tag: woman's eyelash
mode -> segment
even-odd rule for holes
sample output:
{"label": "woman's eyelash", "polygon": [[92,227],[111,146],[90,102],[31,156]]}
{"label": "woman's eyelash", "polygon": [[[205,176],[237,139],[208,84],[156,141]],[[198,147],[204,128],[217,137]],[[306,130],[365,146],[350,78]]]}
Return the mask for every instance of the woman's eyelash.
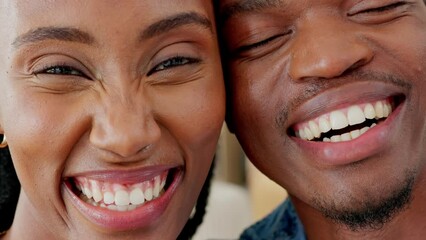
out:
{"label": "woman's eyelash", "polygon": [[189,64],[199,63],[202,60],[198,59],[189,57],[176,56],[176,57],[171,58],[164,61],[157,65],[151,70],[147,73],[148,76],[153,74],[153,73],[165,70],[172,68],[181,66]]}
{"label": "woman's eyelash", "polygon": [[54,66],[50,66],[46,67],[41,70],[35,72],[36,75],[41,74],[62,75],[69,75],[85,77],[85,76],[82,72],[78,70],[73,67],[65,65],[56,65]]}
{"label": "woman's eyelash", "polygon": [[[153,74],[153,73],[171,68],[189,64],[197,63],[201,61],[200,59],[193,58],[187,57],[177,56],[172,58],[171,58],[164,61],[154,67],[148,74],[149,75]],[[66,65],[55,65],[53,66],[49,66],[45,67],[42,69],[35,72],[33,73],[36,75],[42,74],[59,75],[68,75],[84,77],[86,75],[79,70],[73,67]]]}

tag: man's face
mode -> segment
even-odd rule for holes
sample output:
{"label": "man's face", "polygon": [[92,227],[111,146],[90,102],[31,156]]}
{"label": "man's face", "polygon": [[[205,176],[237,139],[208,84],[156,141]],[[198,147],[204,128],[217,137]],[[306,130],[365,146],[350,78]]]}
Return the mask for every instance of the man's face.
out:
{"label": "man's face", "polygon": [[423,0],[397,1],[312,0],[304,1],[295,0],[267,1],[222,0],[220,6],[221,24],[228,70],[227,80],[230,88],[230,114],[228,124],[233,127],[238,138],[251,161],[263,172],[286,189],[293,197],[331,216],[347,213],[363,213],[366,209],[395,208],[399,206],[385,206],[384,203],[393,200],[402,206],[409,200],[410,189],[424,174],[426,135],[426,8]]}

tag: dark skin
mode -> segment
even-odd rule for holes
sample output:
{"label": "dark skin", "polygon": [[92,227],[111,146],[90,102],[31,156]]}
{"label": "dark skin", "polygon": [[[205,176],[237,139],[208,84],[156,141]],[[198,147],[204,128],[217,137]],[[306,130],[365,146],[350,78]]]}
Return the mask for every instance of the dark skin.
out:
{"label": "dark skin", "polygon": [[[21,187],[13,224],[2,239],[176,239],[188,220],[210,168],[225,115],[225,95],[212,5],[210,1],[198,0],[172,1],[147,0],[143,1],[81,1],[67,0],[45,1],[1,1],[0,6],[0,37],[0,68],[0,134],[7,136],[8,146]],[[85,188],[86,199],[77,187],[80,178],[90,180],[105,204],[115,190],[114,201],[115,209],[88,203],[89,193]],[[135,203],[135,209],[128,208],[132,193],[124,193],[125,204],[119,203],[118,188],[131,192],[129,186],[141,189],[146,185],[143,202]],[[152,180],[165,175],[171,180],[170,188],[166,184],[160,194],[159,181],[149,185]],[[119,206],[127,205],[125,211],[117,211]],[[119,186],[114,189],[104,186]],[[154,199],[154,191],[159,194]]]}
{"label": "dark skin", "polygon": [[[397,1],[313,0],[303,1],[295,0],[267,1],[221,0],[219,8],[229,88],[229,113],[227,123],[237,136],[250,160],[265,174],[288,191],[304,226],[308,239],[422,239],[426,232],[426,186],[425,182],[426,108],[426,44],[426,7],[423,0]],[[332,111],[348,112],[352,107],[365,109],[368,104],[387,103],[390,107],[388,117],[373,118],[374,125],[365,134],[343,141],[344,131],[360,131],[355,129],[336,131],[332,135],[339,135],[339,141],[330,142],[300,133],[312,121],[318,125],[321,117],[331,120]],[[344,216],[363,216],[370,211],[375,212],[364,221],[346,222],[336,218]],[[365,122],[356,127],[364,127]]]}

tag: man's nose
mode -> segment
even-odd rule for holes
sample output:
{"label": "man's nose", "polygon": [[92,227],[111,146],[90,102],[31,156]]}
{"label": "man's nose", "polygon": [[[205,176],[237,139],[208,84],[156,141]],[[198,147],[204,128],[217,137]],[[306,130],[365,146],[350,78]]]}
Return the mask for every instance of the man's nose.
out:
{"label": "man's nose", "polygon": [[133,156],[142,151],[146,151],[155,146],[161,135],[161,131],[154,117],[149,101],[142,97],[131,96],[130,93],[126,98],[114,97],[101,97],[99,110],[96,111],[93,121],[90,137],[91,143],[97,147],[104,150],[118,155],[125,158]]}
{"label": "man's nose", "polygon": [[299,23],[290,59],[289,74],[293,80],[300,80],[312,78],[322,78],[327,79],[337,77],[362,66],[370,62],[373,57],[373,51],[368,44],[356,30],[352,24],[337,16],[329,16],[319,15],[317,16],[312,16],[301,19]]}

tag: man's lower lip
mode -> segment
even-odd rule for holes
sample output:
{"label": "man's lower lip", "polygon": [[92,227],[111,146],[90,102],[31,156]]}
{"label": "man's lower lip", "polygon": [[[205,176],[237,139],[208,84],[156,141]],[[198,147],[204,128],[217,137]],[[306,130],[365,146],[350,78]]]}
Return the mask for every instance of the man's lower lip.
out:
{"label": "man's lower lip", "polygon": [[108,231],[124,231],[147,227],[161,217],[161,216],[165,211],[183,177],[183,172],[179,170],[172,183],[162,195],[155,199],[146,203],[143,205],[131,211],[120,212],[120,211],[109,210],[105,208],[93,206],[85,202],[75,195],[69,182],[63,182],[63,192],[67,194],[70,198],[72,203],[84,217],[97,226]]}
{"label": "man's lower lip", "polygon": [[351,164],[362,160],[381,152],[388,144],[391,134],[392,129],[396,129],[394,125],[397,117],[398,117],[404,104],[400,104],[386,120],[368,131],[364,134],[356,139],[350,141],[334,143],[308,141],[295,137],[292,138],[301,149],[302,149],[303,153],[307,153],[309,159],[315,161],[316,165],[325,167],[330,166],[330,167],[335,166]]}

